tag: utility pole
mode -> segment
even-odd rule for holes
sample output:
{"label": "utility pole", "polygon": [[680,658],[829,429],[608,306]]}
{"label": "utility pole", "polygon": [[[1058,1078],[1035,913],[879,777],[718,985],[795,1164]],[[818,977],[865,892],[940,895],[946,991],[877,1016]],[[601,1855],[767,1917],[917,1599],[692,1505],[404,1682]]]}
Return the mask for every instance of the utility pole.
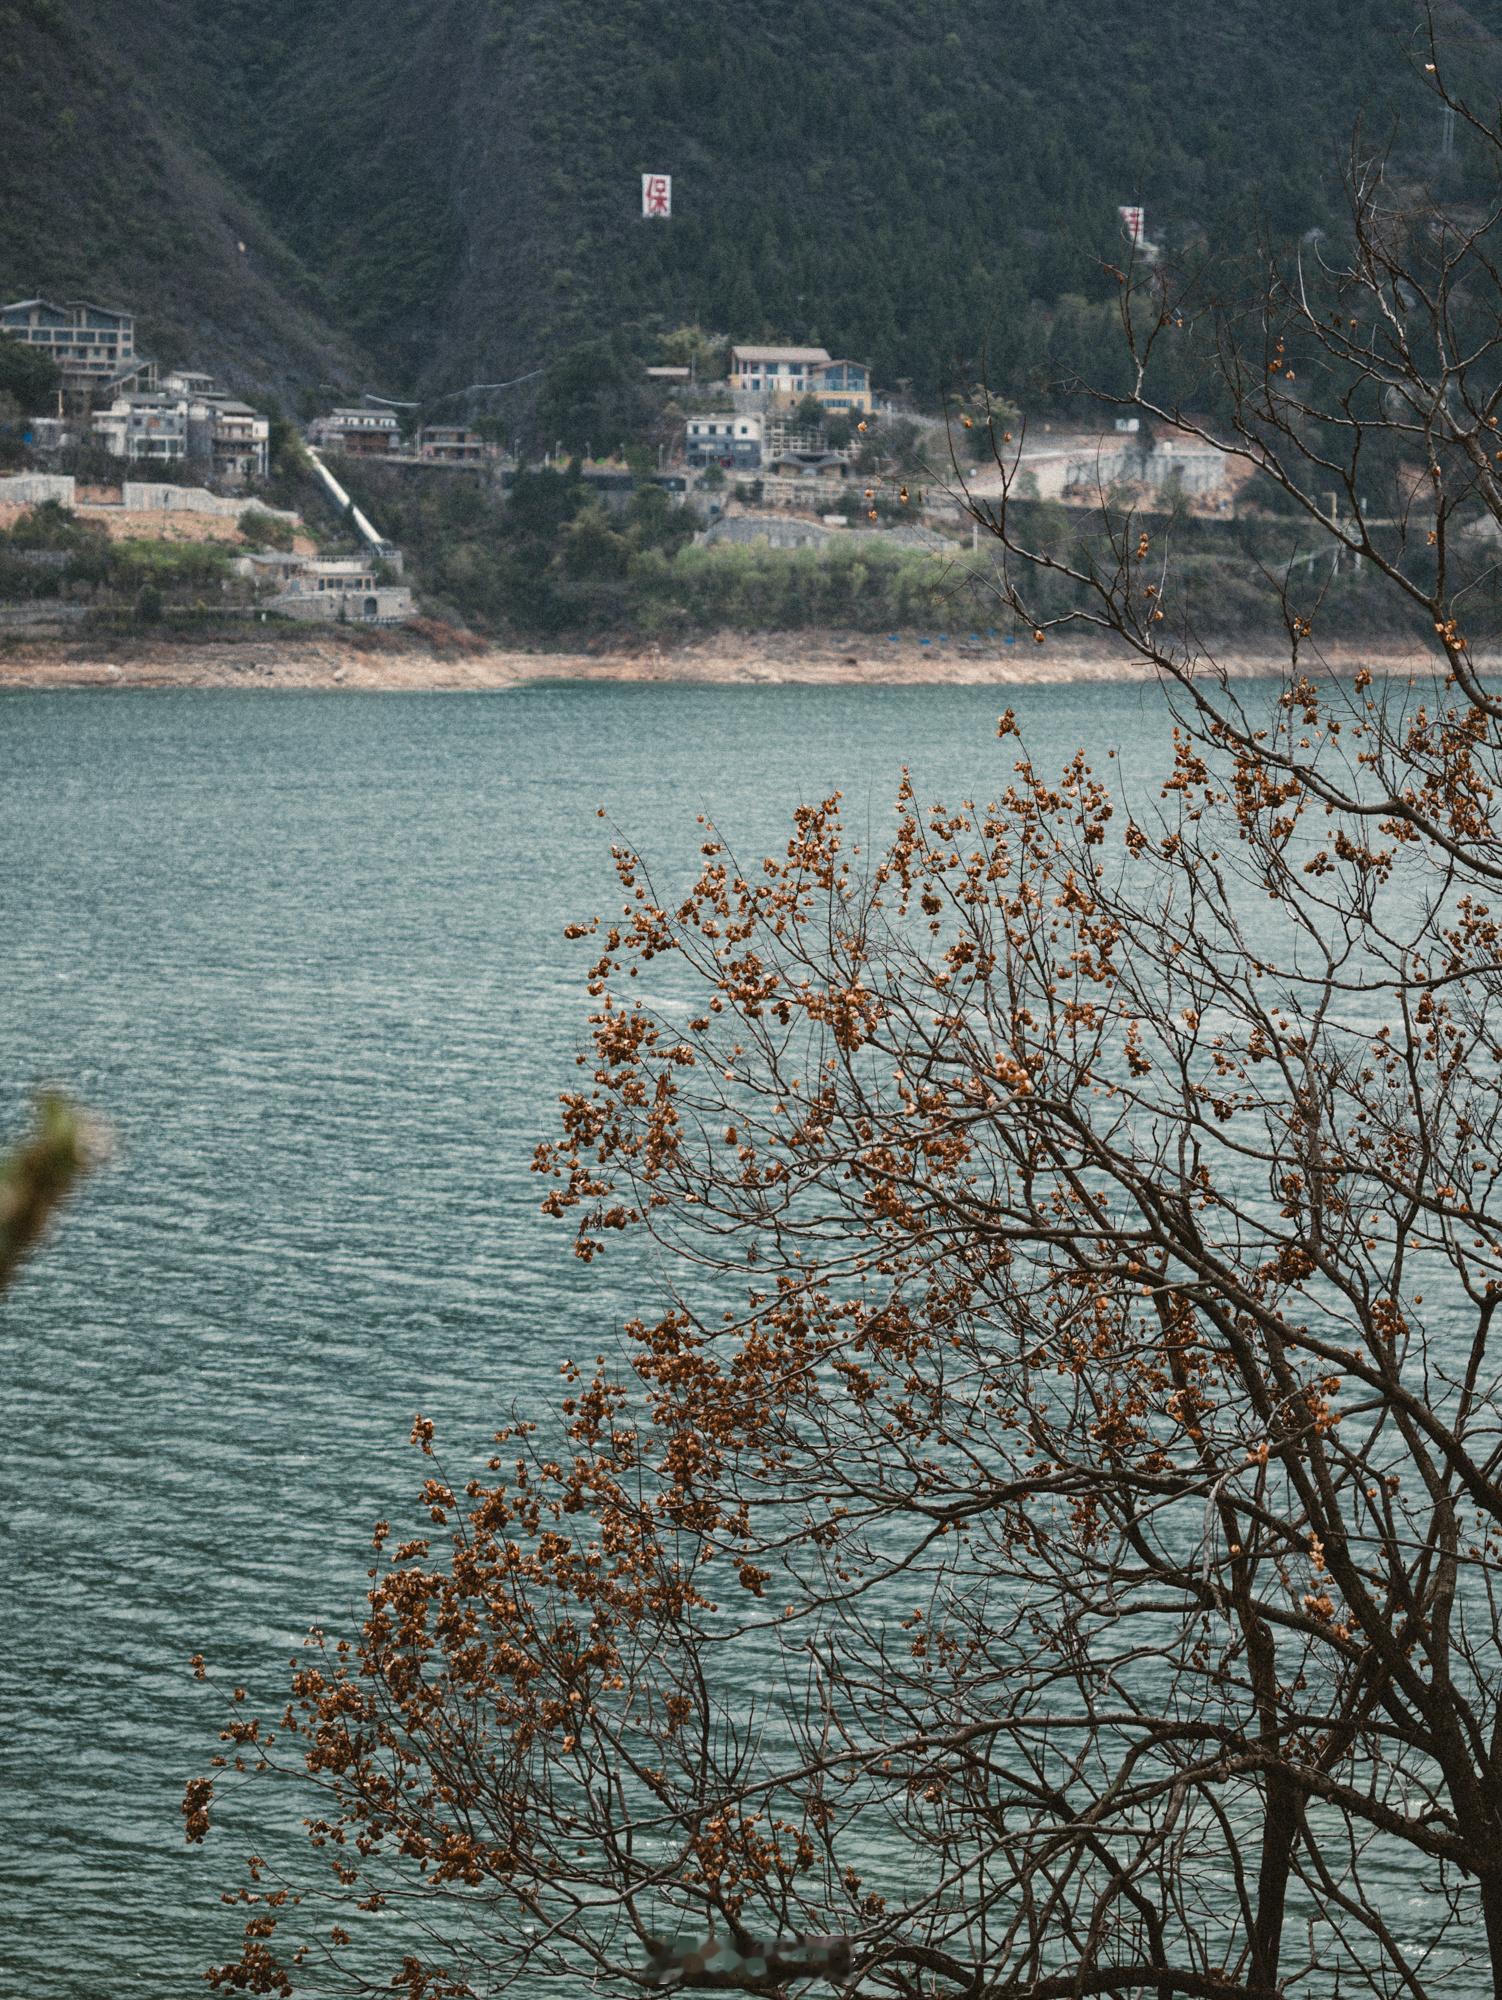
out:
{"label": "utility pole", "polygon": [[1454,107],[1447,104],[1442,107],[1442,125],[1440,155],[1442,159],[1449,160],[1455,158],[1455,131],[1456,115]]}

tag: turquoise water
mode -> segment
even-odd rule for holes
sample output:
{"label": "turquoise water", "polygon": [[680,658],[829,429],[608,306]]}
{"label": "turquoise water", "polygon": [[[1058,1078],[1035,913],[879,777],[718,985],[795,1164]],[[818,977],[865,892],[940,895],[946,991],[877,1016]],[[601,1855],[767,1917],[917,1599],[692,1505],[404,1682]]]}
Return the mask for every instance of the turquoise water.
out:
{"label": "turquoise water", "polygon": [[[780,844],[792,804],[842,786],[852,819],[883,830],[904,761],[924,794],[995,793],[1016,753],[994,739],[999,692],[982,689],[707,689],[557,685],[502,695],[373,697],[99,692],[0,696],[0,1133],[16,1129],[33,1084],[61,1080],[114,1124],[119,1154],[0,1308],[7,1419],[3,1497],[7,1614],[0,1637],[0,1993],[36,2000],[179,2000],[240,1926],[217,1902],[238,1848],[184,1849],[177,1810],[184,1779],[202,1769],[218,1721],[186,1667],[200,1649],[225,1676],[266,1687],[310,1623],[338,1624],[358,1610],[372,1520],[401,1514],[420,1474],[406,1438],[416,1409],[437,1419],[451,1473],[475,1466],[514,1401],[534,1407],[554,1393],[560,1356],[601,1350],[652,1279],[628,1250],[586,1269],[570,1258],[566,1226],[541,1219],[529,1166],[584,1033],[586,947],[562,944],[564,922],[612,907],[611,826],[679,873],[691,865],[709,809],[745,851]],[[1127,774],[1158,769],[1166,723],[1154,689],[1047,688],[1011,694],[1041,763],[1119,743]]]}

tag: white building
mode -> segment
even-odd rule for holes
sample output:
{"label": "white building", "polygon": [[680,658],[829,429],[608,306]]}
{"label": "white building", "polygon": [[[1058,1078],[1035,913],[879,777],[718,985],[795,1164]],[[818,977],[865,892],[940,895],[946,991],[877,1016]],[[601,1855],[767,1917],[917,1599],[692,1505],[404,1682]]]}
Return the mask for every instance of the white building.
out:
{"label": "white building", "polygon": [[414,609],[411,589],[381,581],[367,560],[318,560],[280,552],[250,553],[236,560],[235,571],[271,588],[272,593],[262,601],[265,609],[301,620],[393,625],[412,617]]}
{"label": "white building", "polygon": [[122,394],[92,417],[92,430],[113,456],[131,461],[175,465],[234,489],[268,477],[270,419],[239,400],[214,392],[212,378],[204,375],[169,376],[160,390],[147,394]]}
{"label": "white building", "polygon": [[764,425],[761,415],[730,412],[720,412],[688,417],[686,425],[685,453],[688,464],[695,466],[720,465],[728,470],[753,470],[760,467],[762,460]]}
{"label": "white building", "polygon": [[108,408],[94,413],[90,424],[94,434],[114,458],[184,467],[187,459],[187,402],[159,393],[118,396]]}
{"label": "white building", "polygon": [[758,394],[800,396],[811,392],[816,380],[822,380],[822,369],[832,361],[826,348],[813,347],[735,345],[731,351],[730,384],[732,388]]}

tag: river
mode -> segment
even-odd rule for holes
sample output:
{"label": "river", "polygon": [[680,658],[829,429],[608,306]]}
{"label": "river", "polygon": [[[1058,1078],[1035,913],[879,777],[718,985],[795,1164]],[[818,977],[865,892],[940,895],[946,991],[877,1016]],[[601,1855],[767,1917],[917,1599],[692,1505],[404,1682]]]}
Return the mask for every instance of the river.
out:
{"label": "river", "polygon": [[[543,1220],[529,1166],[585,1032],[587,947],[564,944],[563,925],[615,901],[608,847],[615,827],[674,876],[690,866],[709,810],[744,853],[781,845],[792,805],[842,787],[851,819],[881,833],[906,761],[923,796],[994,795],[1016,754],[994,737],[998,692],[981,687],[751,688],[553,684],[492,695],[36,692],[0,693],[0,1134],[18,1130],[32,1086],[58,1080],[111,1122],[118,1152],[0,1308],[8,1422],[3,1508],[8,1609],[1,1641],[0,1991],[33,2000],[185,2000],[240,1926],[217,1898],[233,1867],[224,1844],[186,1850],[177,1811],[184,1779],[202,1768],[217,1724],[187,1666],[200,1650],[228,1677],[268,1686],[307,1628],[358,1613],[372,1520],[402,1513],[420,1474],[406,1436],[418,1408],[437,1421],[451,1472],[475,1466],[513,1402],[536,1406],[555,1394],[559,1357],[609,1344],[647,1279],[630,1245],[587,1269],[570,1257],[566,1225]],[[1114,745],[1128,780],[1161,768],[1167,711],[1154,688],[1077,685],[1009,691],[1040,764]]]}

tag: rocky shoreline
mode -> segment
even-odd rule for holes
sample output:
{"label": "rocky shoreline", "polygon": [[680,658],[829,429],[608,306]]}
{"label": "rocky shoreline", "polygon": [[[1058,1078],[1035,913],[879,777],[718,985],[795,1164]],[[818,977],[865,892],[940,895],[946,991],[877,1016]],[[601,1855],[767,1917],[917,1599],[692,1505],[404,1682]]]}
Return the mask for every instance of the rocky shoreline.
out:
{"label": "rocky shoreline", "polygon": [[[0,688],[225,688],[358,692],[503,690],[549,680],[738,685],[1041,685],[1068,682],[1130,683],[1152,677],[1150,668],[1124,648],[1078,640],[1032,644],[923,643],[917,638],[827,633],[722,634],[681,647],[545,652],[493,647],[466,634],[447,645],[397,632],[341,636],[322,631],[263,642],[180,642],[146,639],[17,639],[0,646]],[[1345,676],[1364,668],[1380,675],[1427,674],[1443,662],[1421,647],[1401,642],[1343,643],[1301,655],[1307,670]],[[1268,647],[1233,644],[1213,654],[1214,663],[1237,679],[1286,674],[1289,658]]]}

